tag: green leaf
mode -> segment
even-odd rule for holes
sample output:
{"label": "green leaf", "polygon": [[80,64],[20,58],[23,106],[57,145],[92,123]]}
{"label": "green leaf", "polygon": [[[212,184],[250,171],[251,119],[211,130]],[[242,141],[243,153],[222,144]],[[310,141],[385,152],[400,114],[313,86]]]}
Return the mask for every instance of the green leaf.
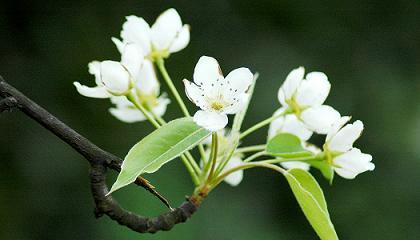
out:
{"label": "green leaf", "polygon": [[316,180],[315,180],[311,174],[304,170],[298,168],[289,170],[284,174],[300,206],[306,217],[318,235],[322,240],[334,240],[338,238],[333,225],[330,219],[328,211],[326,202],[322,191]]}
{"label": "green leaf", "polygon": [[315,168],[317,168],[322,174],[329,182],[331,185],[333,180],[334,175],[334,171],[332,167],[324,160],[322,161],[305,161],[309,164]]}
{"label": "green leaf", "polygon": [[116,181],[111,188],[110,193],[115,191],[135,181],[138,176],[144,173],[151,173],[155,172],[163,165],[181,155],[181,154],[195,146],[211,134],[209,131],[199,126],[189,117],[174,120],[156,130],[133,146],[126,156],[122,165],[122,169]]}
{"label": "green leaf", "polygon": [[301,140],[297,136],[287,133],[281,133],[270,139],[267,144],[266,151],[269,155],[281,157],[285,158],[289,158],[304,157],[314,155],[309,151],[302,147]]}

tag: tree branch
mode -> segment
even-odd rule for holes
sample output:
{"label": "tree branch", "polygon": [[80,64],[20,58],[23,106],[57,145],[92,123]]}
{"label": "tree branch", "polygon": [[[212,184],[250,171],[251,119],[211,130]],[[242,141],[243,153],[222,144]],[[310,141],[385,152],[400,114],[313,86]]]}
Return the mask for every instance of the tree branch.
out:
{"label": "tree branch", "polygon": [[[175,225],[186,221],[197,209],[202,199],[192,198],[188,198],[181,206],[161,215],[152,218],[136,215],[121,208],[118,203],[110,196],[105,196],[108,192],[108,188],[105,181],[107,167],[120,172],[122,160],[116,156],[100,148],[81,135],[27,97],[9,84],[0,76],[0,95],[3,99],[0,102],[0,112],[14,108],[18,109],[37,122],[68,144],[85,158],[91,165],[90,180],[92,195],[96,206],[95,211],[95,216],[99,217],[105,214],[122,225],[126,226],[135,231],[142,233],[148,232],[154,233],[160,230],[169,230]],[[134,182],[138,185],[144,188],[156,196],[169,207],[169,203],[155,189],[146,179],[140,177]]]}

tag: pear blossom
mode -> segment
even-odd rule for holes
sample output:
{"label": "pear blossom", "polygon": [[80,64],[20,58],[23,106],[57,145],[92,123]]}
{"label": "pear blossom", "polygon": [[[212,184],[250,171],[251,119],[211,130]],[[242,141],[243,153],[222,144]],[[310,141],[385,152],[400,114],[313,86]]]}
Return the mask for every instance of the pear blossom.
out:
{"label": "pear blossom", "polygon": [[141,47],[145,55],[151,57],[153,53],[162,57],[167,57],[171,53],[177,52],[185,48],[188,44],[190,40],[190,34],[189,25],[182,24],[181,18],[176,10],[171,8],[162,13],[156,20],[154,24],[150,27],[148,23],[142,18],[132,15],[126,17],[126,21],[123,25],[123,28],[120,34],[121,40],[115,38],[111,38],[121,53],[124,45],[128,43],[134,43]]}
{"label": "pear blossom", "polygon": [[119,62],[111,61],[104,61],[102,62],[94,61],[89,64],[89,73],[95,76],[95,82],[97,86],[93,87],[89,87],[81,84],[78,82],[73,83],[77,90],[80,94],[87,97],[98,98],[108,98],[114,95],[122,95],[129,91],[131,87],[130,80],[130,75],[127,70]]}
{"label": "pear blossom", "polygon": [[248,99],[247,91],[253,80],[253,75],[249,69],[244,67],[233,70],[224,78],[222,74],[217,60],[211,57],[202,56],[199,60],[194,70],[193,82],[184,79],[184,83],[187,96],[191,101],[201,109],[194,114],[194,121],[199,125],[213,132],[224,128],[228,122],[227,114],[236,114],[241,110]]}
{"label": "pear blossom", "polygon": [[340,118],[339,112],[327,105],[323,105],[329,93],[331,86],[326,75],[321,72],[312,72],[307,74],[305,80],[304,77],[305,72],[303,67],[299,67],[299,68],[292,70],[287,77],[285,81],[278,91],[278,99],[282,105],[295,114],[299,120],[303,122],[308,128],[320,134],[326,134],[334,123]]}
{"label": "pear blossom", "polygon": [[324,151],[327,157],[327,161],[331,164],[337,174],[344,178],[351,179],[355,178],[359,174],[366,171],[370,171],[374,170],[375,166],[371,161],[373,157],[369,154],[362,153],[358,148],[354,148],[353,144],[360,136],[364,128],[363,124],[359,119],[352,124],[345,125],[351,118],[346,116],[339,119],[333,126],[326,138],[326,142],[324,145]]}

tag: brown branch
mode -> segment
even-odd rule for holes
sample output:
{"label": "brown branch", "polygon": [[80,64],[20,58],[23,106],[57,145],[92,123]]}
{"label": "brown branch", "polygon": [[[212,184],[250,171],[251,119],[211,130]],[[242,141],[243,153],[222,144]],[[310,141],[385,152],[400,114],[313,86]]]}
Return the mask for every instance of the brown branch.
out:
{"label": "brown branch", "polygon": [[[110,196],[105,196],[108,192],[108,188],[105,181],[107,167],[120,172],[122,160],[116,156],[100,148],[81,135],[27,97],[9,84],[0,76],[0,95],[3,99],[0,102],[0,112],[14,108],[18,109],[37,122],[61,139],[82,155],[90,164],[91,168],[90,175],[90,180],[92,195],[96,206],[95,211],[95,216],[99,217],[105,214],[122,225],[126,226],[135,231],[142,233],[148,232],[154,233],[160,230],[169,230],[175,225],[186,221],[197,209],[201,201],[201,197],[189,198],[179,207],[168,212],[152,218],[136,215],[121,208],[117,202]],[[169,207],[169,203],[155,189],[146,179],[140,177],[134,182],[138,185],[144,188],[156,196]]]}

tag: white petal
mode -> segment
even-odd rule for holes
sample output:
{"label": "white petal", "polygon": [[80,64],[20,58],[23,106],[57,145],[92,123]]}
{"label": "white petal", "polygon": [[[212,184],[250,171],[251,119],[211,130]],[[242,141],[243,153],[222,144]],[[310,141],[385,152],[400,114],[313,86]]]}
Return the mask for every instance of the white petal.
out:
{"label": "white petal", "polygon": [[203,110],[205,110],[209,109],[209,107],[205,98],[205,96],[203,90],[201,89],[195,84],[185,79],[182,81],[184,82],[185,90],[186,94],[190,101],[194,103],[195,105],[199,107]]}
{"label": "white petal", "polygon": [[123,28],[121,32],[121,37],[124,43],[135,43],[140,45],[146,55],[151,51],[151,32],[150,27],[146,21],[142,18],[136,17],[138,16],[126,16],[127,21],[123,24]]}
{"label": "white petal", "polygon": [[333,108],[329,106],[325,105],[320,105],[322,106],[312,107],[307,109],[302,112],[300,116],[302,120],[308,127],[310,129],[319,134],[327,134],[331,130],[334,123],[340,119],[340,113]]}
{"label": "white petal", "polygon": [[249,87],[252,83],[253,79],[253,75],[249,69],[244,67],[233,70],[225,77],[225,83],[226,81],[227,85],[225,88],[225,93],[227,94],[231,94],[231,95],[245,92]]}
{"label": "white petal", "polygon": [[364,127],[362,122],[359,119],[352,124],[347,124],[334,135],[327,144],[329,149],[335,151],[341,152],[345,152],[351,149],[353,145],[353,144],[360,136],[362,132]]}
{"label": "white petal", "polygon": [[212,58],[213,57],[201,56],[195,67],[194,72],[193,78],[195,83],[199,86],[206,90],[217,84],[217,81],[222,81],[223,77],[218,63],[216,59]]}
{"label": "white petal", "polygon": [[160,117],[163,116],[166,111],[167,107],[167,106],[170,102],[170,99],[165,96],[162,96],[158,98],[158,105],[152,108],[153,113]]}
{"label": "white petal", "polygon": [[113,37],[111,39],[112,41],[116,46],[120,54],[121,53],[122,53],[124,49],[124,45],[125,45],[120,39]]}
{"label": "white petal", "polygon": [[318,106],[323,104],[327,97],[329,93],[331,86],[326,75],[321,72],[312,72],[306,75],[306,80],[303,80],[297,90],[296,95],[296,101],[301,107],[314,106]]}
{"label": "white petal", "polygon": [[121,121],[128,123],[132,123],[136,122],[143,121],[146,119],[144,115],[137,109],[133,108],[126,107],[124,108],[110,108],[109,111],[112,115]]}
{"label": "white petal", "polygon": [[305,70],[302,66],[291,71],[286,78],[286,79],[280,89],[279,88],[278,97],[279,101],[283,104],[283,102],[284,104],[286,99],[291,99],[292,97],[296,92],[296,91],[300,84],[303,79]]}
{"label": "white petal", "polygon": [[342,116],[338,121],[334,123],[332,127],[328,133],[326,138],[326,142],[329,142],[330,140],[351,118],[350,116]]}
{"label": "white petal", "polygon": [[[307,141],[312,135],[312,131],[307,128],[305,124],[304,124],[299,120],[297,118],[294,114],[288,114],[286,115],[278,118],[271,123],[269,129],[269,138],[271,138],[280,133],[289,133],[295,135],[301,139],[303,141]],[[286,108],[282,108],[278,110],[273,114],[274,115],[281,114],[284,110]]]}
{"label": "white petal", "polygon": [[232,105],[227,106],[221,111],[226,114],[235,114],[242,110],[246,104],[249,100],[249,95],[245,93],[243,93],[239,95],[235,97],[237,98],[231,99],[234,102],[230,104]]}
{"label": "white petal", "polygon": [[375,168],[375,164],[371,163],[372,155],[361,153],[360,149],[354,148],[352,150],[341,155],[340,155],[333,159],[335,165],[339,166],[334,168],[336,173],[344,178],[351,179],[355,178],[357,175],[366,171],[373,171]]}
{"label": "white petal", "polygon": [[320,148],[313,144],[307,143],[303,143],[303,147],[307,150],[315,154],[321,153],[323,151]]}
{"label": "white petal", "polygon": [[157,19],[151,28],[152,40],[154,47],[159,50],[164,50],[169,49],[170,45],[175,39],[178,33],[182,27],[182,23],[181,19],[179,15],[175,9],[171,8],[162,13]]}
{"label": "white petal", "polygon": [[139,45],[133,43],[129,43],[124,46],[124,48],[121,57],[121,62],[127,69],[130,72],[131,76],[136,76],[139,74],[140,68],[142,64],[144,59],[144,55],[142,50]]}
{"label": "white petal", "polygon": [[[227,183],[232,186],[237,186],[242,181],[243,177],[243,170],[238,170],[240,171],[236,171],[228,175],[224,180]],[[225,167],[225,171],[236,167],[241,165],[243,163],[240,157],[236,156],[233,156],[226,165]]]}
{"label": "white petal", "polygon": [[89,87],[82,85],[78,82],[75,82],[73,83],[79,93],[80,94],[87,97],[96,98],[108,98],[112,95],[107,91],[105,87],[101,86],[95,87]]}
{"label": "white petal", "polygon": [[99,86],[103,86],[103,84],[100,78],[100,62],[98,61],[93,61],[88,64],[88,70],[90,74],[95,76],[95,83]]}
{"label": "white petal", "polygon": [[308,171],[310,169],[310,165],[306,163],[298,161],[289,161],[291,162],[286,162],[280,163],[280,165],[287,169],[291,169],[296,168],[302,169],[306,171]]}
{"label": "white petal", "polygon": [[160,85],[156,75],[156,73],[152,62],[148,60],[144,60],[139,73],[135,78],[136,88],[142,92],[140,93],[147,94],[154,94],[157,96],[159,93]]}
{"label": "white petal", "polygon": [[128,97],[122,96],[111,96],[110,99],[111,103],[112,103],[118,107],[116,108],[129,107],[127,106],[134,107],[134,105],[126,98]]}
{"label": "white petal", "polygon": [[190,41],[190,29],[189,25],[184,25],[181,30],[177,33],[177,35],[175,39],[172,43],[169,49],[170,52],[172,53],[177,52],[183,49],[187,46]]}
{"label": "white petal", "polygon": [[129,90],[130,82],[130,76],[128,72],[121,64],[121,63],[113,61],[105,61],[101,62],[101,80],[108,90],[116,94],[121,94],[126,92]]}
{"label": "white petal", "polygon": [[194,116],[194,120],[198,125],[203,127],[210,131],[214,132],[222,129],[226,126],[228,122],[228,118],[227,115],[214,112],[203,111],[201,110],[196,112]]}

